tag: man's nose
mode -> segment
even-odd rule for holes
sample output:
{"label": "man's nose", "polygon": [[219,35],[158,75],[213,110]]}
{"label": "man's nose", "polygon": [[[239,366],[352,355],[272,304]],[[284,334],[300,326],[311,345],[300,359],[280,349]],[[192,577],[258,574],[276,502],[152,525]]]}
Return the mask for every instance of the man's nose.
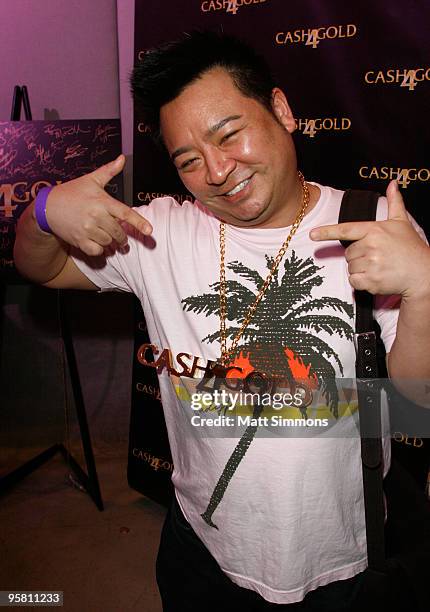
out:
{"label": "man's nose", "polygon": [[207,172],[207,183],[211,185],[222,185],[226,181],[230,174],[236,168],[236,163],[234,159],[230,157],[224,152],[216,148],[207,151],[205,157]]}

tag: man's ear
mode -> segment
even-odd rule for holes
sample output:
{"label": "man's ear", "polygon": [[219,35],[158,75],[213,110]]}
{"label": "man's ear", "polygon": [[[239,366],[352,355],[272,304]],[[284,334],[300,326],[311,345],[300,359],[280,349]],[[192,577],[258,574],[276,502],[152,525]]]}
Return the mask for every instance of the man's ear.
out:
{"label": "man's ear", "polygon": [[296,123],[291,109],[289,105],[286,97],[282,90],[278,88],[274,88],[272,91],[272,100],[271,102],[273,111],[278,120],[285,128],[291,134],[296,128]]}

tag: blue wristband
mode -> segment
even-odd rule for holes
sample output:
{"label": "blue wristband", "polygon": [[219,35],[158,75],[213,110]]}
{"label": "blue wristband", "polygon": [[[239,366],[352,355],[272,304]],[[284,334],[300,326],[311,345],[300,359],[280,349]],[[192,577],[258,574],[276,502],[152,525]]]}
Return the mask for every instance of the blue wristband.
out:
{"label": "blue wristband", "polygon": [[46,216],[46,212],[47,198],[50,192],[54,188],[52,186],[42,188],[38,192],[35,201],[35,208],[34,206],[36,220],[41,230],[47,233],[53,233],[48,223]]}

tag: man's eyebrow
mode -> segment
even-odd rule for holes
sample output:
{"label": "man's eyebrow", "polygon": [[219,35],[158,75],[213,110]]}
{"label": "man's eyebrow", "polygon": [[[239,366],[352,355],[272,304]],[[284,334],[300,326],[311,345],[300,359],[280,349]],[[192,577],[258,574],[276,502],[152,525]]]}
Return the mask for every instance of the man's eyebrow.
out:
{"label": "man's eyebrow", "polygon": [[[214,125],[210,127],[205,136],[208,137],[212,135],[225,126],[228,122],[240,119],[243,115],[232,115],[224,118]],[[192,147],[183,146],[177,149],[172,153],[170,157],[172,162],[179,156],[192,150]]]}
{"label": "man's eyebrow", "polygon": [[216,124],[210,127],[207,133],[207,137],[215,133],[227,124],[228,122],[242,118],[242,115],[232,115],[227,117],[226,117],[221,120]]}
{"label": "man's eyebrow", "polygon": [[177,149],[172,153],[170,157],[172,162],[176,159],[175,158],[183,154],[192,150],[191,147],[184,146]]}

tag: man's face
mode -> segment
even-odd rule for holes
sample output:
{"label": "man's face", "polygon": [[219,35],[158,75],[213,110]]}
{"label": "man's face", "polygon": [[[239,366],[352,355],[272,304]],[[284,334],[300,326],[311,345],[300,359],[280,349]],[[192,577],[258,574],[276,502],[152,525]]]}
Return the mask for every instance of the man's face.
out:
{"label": "man's face", "polygon": [[231,224],[244,227],[281,227],[291,223],[291,211],[287,211],[289,203],[297,194],[296,156],[290,133],[295,129],[295,122],[284,95],[278,88],[273,91],[273,114],[256,100],[243,95],[225,70],[218,68],[206,73],[195,82],[187,86],[177,98],[162,107],[160,113],[161,133],[170,156],[178,170],[179,176],[190,193],[217,216]]}

